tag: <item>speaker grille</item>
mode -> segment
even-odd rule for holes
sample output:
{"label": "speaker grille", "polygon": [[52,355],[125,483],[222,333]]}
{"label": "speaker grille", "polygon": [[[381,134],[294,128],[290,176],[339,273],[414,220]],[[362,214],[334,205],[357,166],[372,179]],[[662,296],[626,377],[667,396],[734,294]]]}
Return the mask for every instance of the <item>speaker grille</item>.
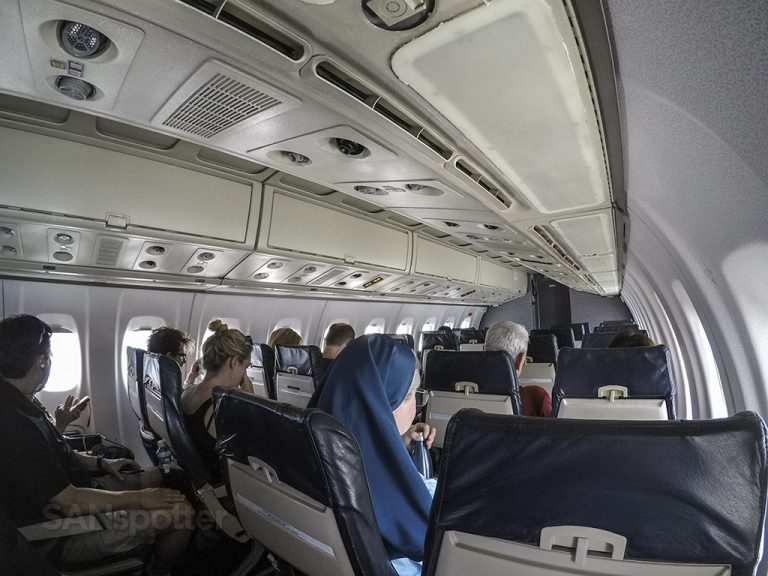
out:
{"label": "speaker grille", "polygon": [[267,94],[221,74],[216,74],[196,91],[163,122],[165,126],[202,137],[209,138],[249,118],[281,104],[281,101]]}
{"label": "speaker grille", "polygon": [[116,266],[126,240],[118,237],[102,236],[98,236],[97,239],[94,259],[92,264],[100,266]]}

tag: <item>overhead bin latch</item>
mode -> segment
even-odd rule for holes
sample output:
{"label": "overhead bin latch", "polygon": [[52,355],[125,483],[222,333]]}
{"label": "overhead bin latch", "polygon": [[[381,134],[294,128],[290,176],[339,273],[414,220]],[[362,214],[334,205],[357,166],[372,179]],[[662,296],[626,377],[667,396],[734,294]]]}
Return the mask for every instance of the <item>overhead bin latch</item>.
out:
{"label": "overhead bin latch", "polygon": [[597,394],[598,398],[607,398],[610,403],[620,399],[629,397],[628,388],[624,386],[612,385],[609,385],[598,388]]}
{"label": "overhead bin latch", "polygon": [[356,261],[356,257],[354,255],[346,254],[344,256],[344,262],[351,265],[354,265]]}
{"label": "overhead bin latch", "polygon": [[126,230],[129,223],[129,217],[121,215],[113,214],[107,214],[105,221],[107,228]]}

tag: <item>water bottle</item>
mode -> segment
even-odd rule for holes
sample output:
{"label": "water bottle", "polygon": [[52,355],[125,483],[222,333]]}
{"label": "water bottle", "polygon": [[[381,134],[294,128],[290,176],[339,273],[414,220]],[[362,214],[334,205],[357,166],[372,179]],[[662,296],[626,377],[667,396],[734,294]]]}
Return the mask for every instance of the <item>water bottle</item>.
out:
{"label": "water bottle", "polygon": [[426,479],[431,479],[433,476],[433,469],[431,456],[424,442],[423,435],[421,432],[419,435],[419,439],[412,442],[413,448],[411,454],[414,463],[418,472]]}
{"label": "water bottle", "polygon": [[165,440],[158,440],[158,448],[156,454],[158,464],[165,474],[168,474],[170,471],[173,458],[171,451],[166,444]]}

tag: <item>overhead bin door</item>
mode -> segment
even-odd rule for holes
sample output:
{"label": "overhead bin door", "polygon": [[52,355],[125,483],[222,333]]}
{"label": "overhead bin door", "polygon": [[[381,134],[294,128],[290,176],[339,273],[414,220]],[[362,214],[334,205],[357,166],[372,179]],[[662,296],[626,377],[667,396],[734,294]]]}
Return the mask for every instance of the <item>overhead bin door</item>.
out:
{"label": "overhead bin door", "polygon": [[315,204],[275,192],[272,198],[272,206],[267,245],[259,249],[299,252],[347,262],[406,271],[408,266],[409,233]]}
{"label": "overhead bin door", "polygon": [[472,283],[476,282],[477,276],[478,257],[417,236],[416,241],[416,257],[414,273],[435,276]]}
{"label": "overhead bin door", "polygon": [[161,162],[49,136],[4,128],[0,128],[0,164],[3,168],[3,176],[0,180],[0,201],[3,205],[65,215],[104,222],[108,215],[124,217],[129,225],[182,233],[235,242],[245,242],[251,206],[252,186],[246,184]]}

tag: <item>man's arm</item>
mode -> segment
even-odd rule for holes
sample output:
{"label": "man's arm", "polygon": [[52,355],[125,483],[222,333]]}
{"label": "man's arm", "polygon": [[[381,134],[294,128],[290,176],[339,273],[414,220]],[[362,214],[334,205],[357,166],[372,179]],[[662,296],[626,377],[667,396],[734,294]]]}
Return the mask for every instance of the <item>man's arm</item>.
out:
{"label": "man's arm", "polygon": [[175,490],[160,488],[153,488],[135,491],[111,492],[97,489],[76,487],[70,484],[55,496],[50,501],[57,509],[68,515],[81,515],[125,509],[144,509],[148,510],[170,508],[185,501],[184,495]]}

